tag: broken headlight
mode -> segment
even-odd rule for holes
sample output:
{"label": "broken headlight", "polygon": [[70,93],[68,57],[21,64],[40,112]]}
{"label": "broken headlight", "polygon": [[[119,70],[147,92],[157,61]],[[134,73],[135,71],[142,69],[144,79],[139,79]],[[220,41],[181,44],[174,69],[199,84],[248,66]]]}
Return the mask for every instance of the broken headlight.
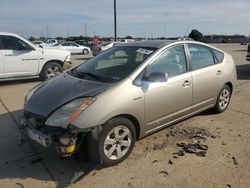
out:
{"label": "broken headlight", "polygon": [[49,117],[45,123],[46,125],[53,126],[63,127],[65,128],[78,117],[81,113],[83,111],[91,105],[96,99],[94,98],[81,98],[70,102],[61,107],[57,110]]}

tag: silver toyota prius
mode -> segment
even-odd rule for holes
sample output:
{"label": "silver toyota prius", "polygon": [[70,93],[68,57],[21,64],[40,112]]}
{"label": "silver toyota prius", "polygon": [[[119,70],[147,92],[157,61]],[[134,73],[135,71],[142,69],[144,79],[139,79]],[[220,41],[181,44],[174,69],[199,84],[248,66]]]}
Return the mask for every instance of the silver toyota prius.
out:
{"label": "silver toyota prius", "polygon": [[192,41],[142,41],[123,44],[112,48],[87,61],[79,66],[59,76],[44,82],[34,88],[26,95],[24,107],[24,114],[19,123],[28,137],[46,147],[54,145],[61,156],[66,157],[80,154],[84,154],[93,162],[97,162],[105,166],[115,165],[128,157],[134,147],[135,141],[150,134],[203,111],[211,109],[215,112],[220,113],[226,110],[229,104],[232,93],[235,88],[236,78],[236,69],[232,56],[216,48],[206,44]]}

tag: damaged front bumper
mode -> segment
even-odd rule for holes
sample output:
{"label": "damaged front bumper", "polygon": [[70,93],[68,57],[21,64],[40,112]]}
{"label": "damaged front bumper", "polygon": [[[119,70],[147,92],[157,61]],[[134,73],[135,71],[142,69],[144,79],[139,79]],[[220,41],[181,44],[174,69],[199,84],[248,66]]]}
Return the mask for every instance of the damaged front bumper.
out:
{"label": "damaged front bumper", "polygon": [[36,125],[32,119],[28,119],[24,117],[20,119],[20,127],[23,132],[23,134],[27,136],[30,139],[43,146],[47,148],[53,145],[55,146],[58,152],[61,156],[66,157],[70,156],[77,151],[81,143],[80,140],[85,136],[84,132],[82,132],[76,128],[75,128],[71,126],[67,129],[60,128],[56,127],[52,127],[44,125]]}

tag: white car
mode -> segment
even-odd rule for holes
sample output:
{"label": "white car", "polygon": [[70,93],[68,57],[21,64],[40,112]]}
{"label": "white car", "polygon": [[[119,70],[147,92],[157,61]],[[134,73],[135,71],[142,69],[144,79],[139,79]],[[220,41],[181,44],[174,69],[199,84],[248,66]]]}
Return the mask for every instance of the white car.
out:
{"label": "white car", "polygon": [[111,47],[124,43],[122,42],[108,42],[106,43],[101,44],[103,45],[98,46],[94,46],[92,51],[94,56],[98,55],[100,53],[109,49],[109,48],[113,48]]}
{"label": "white car", "polygon": [[45,43],[46,46],[52,46],[57,44],[59,42],[55,39],[48,39]]}
{"label": "white car", "polygon": [[46,44],[44,42],[40,41],[32,41],[32,43],[38,47],[43,48]]}
{"label": "white car", "polygon": [[56,50],[40,48],[36,46],[27,40],[15,34],[10,33],[6,33],[0,32],[0,81],[22,79],[39,77],[43,80],[54,77],[62,73],[64,68],[65,69],[69,68],[71,65],[70,59],[71,57],[69,52],[61,50]]}
{"label": "white car", "polygon": [[82,46],[74,42],[70,42],[67,41],[63,42],[62,42],[55,45],[49,48],[54,48],[66,50],[70,52],[72,54],[82,54],[87,55],[91,50],[90,48],[86,46]]}

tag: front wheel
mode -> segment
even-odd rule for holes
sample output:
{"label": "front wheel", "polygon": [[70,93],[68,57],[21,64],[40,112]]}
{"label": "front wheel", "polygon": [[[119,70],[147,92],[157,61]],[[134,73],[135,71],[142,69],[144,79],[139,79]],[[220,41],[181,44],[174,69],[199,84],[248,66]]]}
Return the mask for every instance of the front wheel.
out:
{"label": "front wheel", "polygon": [[62,74],[63,70],[61,65],[59,63],[53,62],[49,62],[51,63],[47,63],[43,68],[40,74],[41,79],[43,80],[50,79],[59,75]]}
{"label": "front wheel", "polygon": [[[96,147],[91,142],[88,144],[89,152],[89,158],[90,160],[95,158],[98,156],[99,159],[103,166],[112,166],[117,164],[121,162],[127,158],[131,152],[134,146],[136,138],[136,133],[135,128],[132,122],[129,120],[125,118],[115,118],[113,119],[112,119],[104,125],[103,129],[100,134],[98,141],[98,147],[94,148],[92,147]],[[92,151],[95,150],[95,152]]]}
{"label": "front wheel", "polygon": [[232,92],[229,86],[227,85],[225,85],[220,92],[220,93],[217,100],[215,107],[213,109],[216,113],[220,113],[224,112],[227,108],[229,104],[231,96],[231,92]]}

